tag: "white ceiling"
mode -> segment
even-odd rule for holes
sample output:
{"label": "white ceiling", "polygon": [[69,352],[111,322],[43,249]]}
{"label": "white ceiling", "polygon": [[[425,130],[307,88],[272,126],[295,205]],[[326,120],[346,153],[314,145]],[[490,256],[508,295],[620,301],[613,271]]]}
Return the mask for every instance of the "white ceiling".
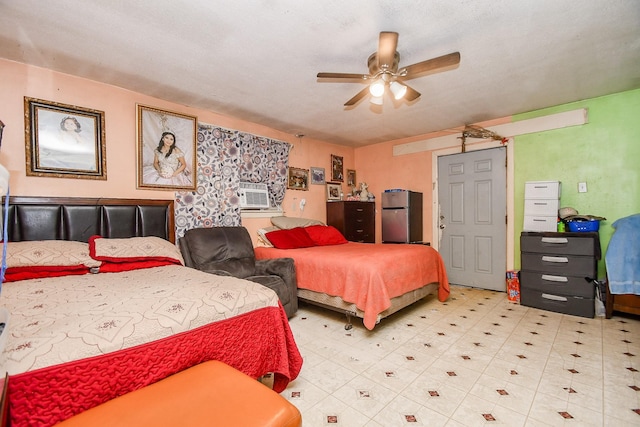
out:
{"label": "white ceiling", "polygon": [[[258,123],[288,133],[355,147],[453,128],[523,112],[640,87],[640,1],[636,0],[388,0],[261,0],[257,1],[173,0],[19,0],[0,0],[0,57],[92,79],[182,104]],[[367,57],[376,51],[380,31],[399,32],[400,67],[457,51],[462,55],[459,68],[407,82],[423,96],[409,105],[405,100],[396,105],[388,98],[380,111],[365,99],[351,109],[342,105],[364,87],[360,83],[318,83],[317,72],[367,73]]]}

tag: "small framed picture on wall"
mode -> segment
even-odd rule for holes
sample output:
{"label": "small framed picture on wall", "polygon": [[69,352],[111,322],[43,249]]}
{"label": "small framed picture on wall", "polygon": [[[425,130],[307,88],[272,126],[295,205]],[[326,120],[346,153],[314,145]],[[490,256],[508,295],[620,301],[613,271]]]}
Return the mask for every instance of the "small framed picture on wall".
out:
{"label": "small framed picture on wall", "polygon": [[311,184],[320,184],[324,185],[326,183],[325,178],[325,170],[324,168],[316,167],[312,167],[310,168],[311,180]]}
{"label": "small framed picture on wall", "polygon": [[332,181],[343,182],[344,180],[343,157],[331,154],[332,176]]}
{"label": "small framed picture on wall", "polygon": [[347,169],[347,186],[351,187],[355,187],[356,185],[356,171],[351,169]]}
{"label": "small framed picture on wall", "polygon": [[292,167],[288,167],[288,182],[287,189],[302,190],[309,191],[309,169],[304,169]]}
{"label": "small framed picture on wall", "polygon": [[327,200],[330,201],[336,201],[341,199],[340,196],[341,191],[342,191],[340,183],[334,183],[330,182],[326,184],[327,192]]}

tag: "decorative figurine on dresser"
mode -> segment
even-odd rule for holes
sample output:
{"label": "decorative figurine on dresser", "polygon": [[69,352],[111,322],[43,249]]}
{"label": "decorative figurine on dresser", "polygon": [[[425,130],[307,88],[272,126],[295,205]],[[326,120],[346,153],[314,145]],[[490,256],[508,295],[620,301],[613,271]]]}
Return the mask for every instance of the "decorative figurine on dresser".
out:
{"label": "decorative figurine on dresser", "polygon": [[593,318],[595,313],[595,285],[584,278],[597,278],[597,263],[601,256],[601,252],[598,232],[522,232],[521,237],[521,266],[520,279],[521,305],[572,315]]}

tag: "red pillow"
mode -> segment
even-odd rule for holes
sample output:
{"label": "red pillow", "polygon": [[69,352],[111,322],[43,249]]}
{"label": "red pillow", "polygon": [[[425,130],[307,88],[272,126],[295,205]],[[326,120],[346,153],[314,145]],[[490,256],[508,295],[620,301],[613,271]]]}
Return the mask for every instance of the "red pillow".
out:
{"label": "red pillow", "polygon": [[305,230],[311,239],[315,244],[319,246],[344,244],[348,242],[344,236],[335,227],[331,226],[317,225],[305,227]]}
{"label": "red pillow", "polygon": [[276,230],[265,234],[268,240],[272,243],[274,247],[281,249],[292,249],[316,246],[314,242],[307,233],[303,227],[296,227],[296,228],[280,230]]}

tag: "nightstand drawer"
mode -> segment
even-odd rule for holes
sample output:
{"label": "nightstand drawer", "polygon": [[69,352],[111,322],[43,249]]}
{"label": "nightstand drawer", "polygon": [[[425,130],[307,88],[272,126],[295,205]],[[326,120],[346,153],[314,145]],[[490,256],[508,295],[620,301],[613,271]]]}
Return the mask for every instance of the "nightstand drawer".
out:
{"label": "nightstand drawer", "polygon": [[532,307],[555,312],[573,315],[584,317],[593,318],[595,314],[595,303],[594,299],[578,297],[579,296],[570,296],[554,293],[546,293],[541,291],[525,289],[521,289],[521,304],[525,306]]}
{"label": "nightstand drawer", "polygon": [[594,238],[569,237],[560,233],[550,236],[546,236],[536,235],[530,236],[523,233],[521,236],[521,252],[530,252],[550,254],[571,255],[581,255],[593,257],[596,252],[595,246],[596,242]]}
{"label": "nightstand drawer", "polygon": [[521,270],[542,272],[554,275],[571,276],[586,276],[595,277],[596,270],[597,266],[594,258],[586,256],[560,255],[550,255],[535,253],[529,253],[521,252]]}
{"label": "nightstand drawer", "polygon": [[584,276],[573,276],[550,274],[538,272],[520,271],[521,288],[538,291],[546,293],[565,295],[570,295],[593,299],[595,296],[595,288],[593,284],[585,280]]}

